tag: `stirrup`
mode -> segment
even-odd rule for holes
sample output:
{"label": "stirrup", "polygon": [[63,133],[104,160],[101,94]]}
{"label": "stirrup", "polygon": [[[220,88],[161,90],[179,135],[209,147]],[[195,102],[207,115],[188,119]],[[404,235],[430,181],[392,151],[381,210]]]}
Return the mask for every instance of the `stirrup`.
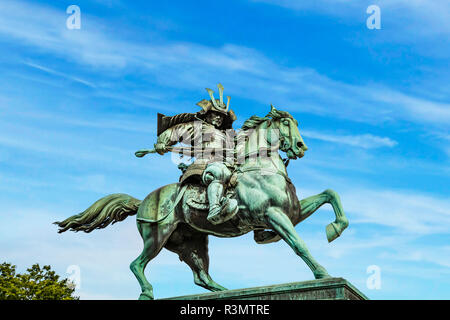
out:
{"label": "stirrup", "polygon": [[215,205],[211,208],[210,209],[207,218],[210,222],[215,221],[221,214],[225,207],[227,203],[223,202],[225,203]]}
{"label": "stirrup", "polygon": [[232,218],[236,215],[238,211],[238,207],[237,202],[235,199],[231,199],[225,198],[225,202],[224,200],[220,205],[215,205],[212,209],[211,208],[207,217],[207,220],[213,224],[219,224],[227,221]]}

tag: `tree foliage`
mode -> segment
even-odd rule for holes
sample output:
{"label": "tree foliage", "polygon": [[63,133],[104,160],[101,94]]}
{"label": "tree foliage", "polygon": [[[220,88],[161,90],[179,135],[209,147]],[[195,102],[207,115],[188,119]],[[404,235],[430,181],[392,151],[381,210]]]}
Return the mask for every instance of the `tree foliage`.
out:
{"label": "tree foliage", "polygon": [[77,300],[80,298],[73,296],[76,287],[67,279],[61,279],[48,265],[41,268],[38,264],[34,264],[31,268],[27,269],[27,272],[22,274],[16,273],[16,266],[9,263],[2,263],[0,266],[0,300]]}

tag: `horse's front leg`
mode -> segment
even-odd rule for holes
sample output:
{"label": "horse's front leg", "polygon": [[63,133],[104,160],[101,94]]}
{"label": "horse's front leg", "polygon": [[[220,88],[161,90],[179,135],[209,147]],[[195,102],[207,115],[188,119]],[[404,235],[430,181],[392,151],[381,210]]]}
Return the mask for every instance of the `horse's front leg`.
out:
{"label": "horse's front leg", "polygon": [[343,209],[341,203],[339,195],[335,191],[328,189],[323,192],[317,195],[312,196],[304,199],[300,201],[300,214],[298,218],[294,223],[299,223],[308,217],[324,204],[329,202],[332,206],[336,217],[335,221],[327,225],[326,229],[326,233],[328,241],[330,242],[334,240],[340,236],[349,223],[346,217]]}
{"label": "horse's front leg", "polygon": [[286,242],[287,242],[297,255],[301,257],[305,263],[306,263],[313,273],[316,279],[330,277],[325,268],[318,263],[311,255],[308,250],[304,241],[300,238],[295,229],[293,224],[286,214],[280,209],[276,207],[270,207],[267,211],[266,216],[267,222],[272,229]]}

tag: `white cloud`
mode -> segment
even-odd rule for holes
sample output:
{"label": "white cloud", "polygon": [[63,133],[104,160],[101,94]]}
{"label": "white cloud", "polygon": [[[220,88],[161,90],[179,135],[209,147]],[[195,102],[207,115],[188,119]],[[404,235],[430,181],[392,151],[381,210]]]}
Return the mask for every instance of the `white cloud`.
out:
{"label": "white cloud", "polygon": [[298,11],[310,11],[328,15],[346,18],[343,22],[349,24],[354,24],[364,22],[367,17],[366,8],[370,5],[374,4],[380,6],[382,17],[382,25],[386,25],[384,21],[388,21],[390,36],[399,40],[410,42],[416,39],[408,39],[407,35],[423,36],[438,35],[446,36],[450,32],[450,28],[448,22],[450,18],[450,3],[446,0],[437,0],[433,1],[421,0],[417,0],[405,1],[401,0],[381,1],[373,0],[359,1],[337,0],[300,1],[296,0],[250,0],[253,2],[274,5]]}
{"label": "white cloud", "polygon": [[442,123],[450,121],[450,104],[443,102],[431,102],[431,101],[407,95],[403,93],[385,88],[381,88],[378,90],[376,89],[366,93],[372,97],[374,101],[391,105],[397,104],[401,106],[406,115],[415,121],[420,122],[424,119],[429,122]]}
{"label": "white cloud", "polygon": [[383,137],[375,136],[370,134],[354,135],[349,135],[329,134],[315,131],[307,130],[302,130],[302,135],[311,138],[326,141],[340,143],[363,148],[368,149],[372,148],[387,147],[393,147],[397,145],[397,142],[387,137]]}
{"label": "white cloud", "polygon": [[85,85],[90,87],[95,88],[96,86],[90,82],[79,78],[78,77],[74,77],[58,71],[42,66],[41,65],[29,62],[25,62],[26,65],[31,67],[59,77],[62,77]]}
{"label": "white cloud", "polygon": [[403,245],[398,248],[398,253],[390,255],[388,254],[384,256],[390,259],[412,262],[422,262],[431,263],[439,265],[448,269],[447,273],[450,273],[450,246],[427,246],[419,245],[415,248],[409,248]]}
{"label": "white cloud", "polygon": [[[329,187],[329,180],[333,181],[332,188],[339,193],[344,210],[351,224],[366,224],[383,227],[388,227],[393,233],[409,235],[413,237],[435,234],[450,234],[450,199],[436,195],[425,194],[412,189],[408,190],[399,190],[372,188],[358,184],[348,178],[332,176],[313,170],[313,179]],[[308,189],[296,187],[300,199],[315,195],[323,190],[312,190],[311,183]],[[331,211],[331,205],[326,205],[319,210]],[[310,169],[304,170],[304,174],[309,176]],[[295,183],[295,175],[291,175]]]}
{"label": "white cloud", "polygon": [[[358,192],[352,195],[346,192],[341,193],[342,200],[350,220],[350,225],[340,238],[329,245],[326,240],[324,226],[308,225],[308,219],[297,226],[297,231],[305,241],[313,256],[335,276],[343,276],[353,283],[364,283],[367,264],[381,264],[385,279],[403,266],[408,275],[423,279],[439,279],[441,275],[437,273],[430,274],[436,265],[448,268],[448,247],[417,245],[417,238],[435,232],[449,233],[449,216],[445,211],[449,202],[438,198],[412,194],[406,200],[404,193],[382,192],[356,188]],[[96,231],[90,234],[72,233],[56,234],[56,226],[50,224],[55,220],[59,220],[84,209],[91,203],[68,205],[66,199],[55,199],[51,207],[38,209],[16,205],[12,202],[5,208],[0,229],[3,258],[25,268],[33,263],[50,264],[61,276],[66,276],[65,271],[69,265],[78,265],[81,269],[81,299],[134,299],[138,296],[139,288],[127,265],[140,253],[142,245],[133,217],[105,229]],[[313,279],[312,272],[284,241],[267,245],[258,245],[253,242],[251,233],[241,238],[229,239],[210,238],[211,275],[219,283],[230,288],[239,288]],[[154,286],[156,297],[165,297],[191,293],[201,293],[206,291],[193,285],[190,269],[174,255],[164,250],[147,268],[147,275]],[[382,294],[392,294],[388,285]],[[376,225],[392,227],[379,229]],[[405,267],[414,261],[414,267]],[[431,263],[435,265],[430,267],[423,263]],[[284,272],[270,272],[270,270],[281,270]],[[361,291],[366,292],[365,287],[360,286]]]}
{"label": "white cloud", "polygon": [[112,74],[132,72],[137,68],[154,76],[157,82],[168,87],[195,90],[203,86],[207,86],[220,80],[230,93],[265,103],[269,101],[283,109],[327,115],[364,122],[381,122],[401,119],[421,123],[440,125],[450,122],[450,104],[416,97],[378,85],[365,84],[354,85],[334,80],[306,67],[288,67],[277,64],[256,50],[226,43],[221,47],[210,47],[193,43],[136,43],[115,38],[103,31],[106,27],[96,22],[95,18],[90,18],[91,29],[67,30],[61,22],[61,17],[65,13],[38,6],[3,1],[0,5],[0,11],[9,13],[0,25],[0,35],[9,39],[15,39],[39,49],[47,51],[75,63],[93,67]]}
{"label": "white cloud", "polygon": [[[32,4],[1,1],[0,11],[9,13],[0,20],[0,34],[4,39],[15,40],[85,67],[104,72],[133,72],[136,68],[156,76],[157,81],[170,87],[197,90],[199,86],[208,85],[222,78],[227,90],[245,98],[256,99],[262,103],[272,101],[275,105],[295,111],[332,115],[353,120],[374,122],[392,119],[401,119],[430,124],[447,124],[449,120],[449,105],[410,96],[378,86],[364,85],[352,85],[336,81],[305,67],[284,67],[255,50],[230,44],[219,47],[210,47],[192,43],[138,44],[110,37],[103,25],[94,23],[90,30],[70,31],[65,29],[65,13]],[[68,264],[81,264],[83,273],[82,298],[137,297],[139,291],[137,283],[128,268],[129,262],[137,256],[142,246],[133,218],[91,234],[56,234],[56,228],[49,223],[84,209],[91,203],[77,204],[77,208],[67,207],[62,196],[50,204],[58,209],[36,211],[32,208],[24,208],[22,202],[11,206],[2,217],[1,230],[1,244],[3,257],[26,266],[38,260],[56,265],[63,273]],[[449,199],[420,194],[414,191],[374,190],[352,184],[347,179],[340,195],[352,225],[341,238],[328,246],[323,230],[317,239],[306,232],[312,252],[334,275],[339,270],[357,270],[358,276],[348,272],[350,278],[365,276],[365,269],[361,257],[381,248],[389,249],[401,242],[403,252],[413,252],[414,244],[409,244],[415,237],[450,232]],[[312,279],[312,274],[287,245],[281,242],[274,245],[264,246],[221,238],[220,242],[212,241],[211,249],[213,278],[227,286],[228,281],[234,287]],[[61,140],[34,141],[35,136],[51,136],[51,132],[14,126],[17,131],[6,134],[13,127],[4,121],[0,143],[9,147],[64,156],[75,160],[86,159],[105,164],[110,161],[108,155],[129,152],[123,149],[114,150],[81,148],[84,139],[70,135],[71,149],[59,149],[53,142],[61,143],[68,134],[57,136]],[[169,296],[178,290],[191,290],[178,282],[177,276],[186,275],[186,282],[198,292],[204,292],[193,285],[189,269],[175,257],[163,254],[150,263],[150,280],[164,286],[160,292],[155,284],[155,294]],[[53,115],[42,115],[52,121],[88,127],[104,128],[142,132],[145,123],[125,122],[88,121],[74,118],[66,119]],[[377,146],[393,147],[396,142],[389,138],[366,135],[339,135],[339,142],[366,148]],[[91,191],[106,190],[104,175],[89,175],[76,178],[69,176],[69,180],[85,183],[82,188]],[[150,167],[139,167],[142,188],[158,183],[146,178],[154,174],[151,170],[165,170],[165,165],[173,167],[169,161],[155,160]],[[421,248],[411,256],[414,261],[435,261],[438,254],[426,255]],[[355,234],[351,231],[368,224],[374,231],[386,226],[375,235]],[[310,136],[329,141],[336,136],[310,131]],[[163,278],[157,277],[176,264],[176,272]],[[35,181],[19,179],[33,187],[47,187]],[[1,178],[4,183],[18,183],[19,177],[14,180]],[[448,260],[438,259],[438,264],[448,266]],[[304,233],[303,222],[299,227],[299,232]],[[424,269],[413,270],[420,276]],[[128,99],[129,103],[140,103],[135,99]],[[118,184],[111,183],[111,188],[119,188]],[[128,162],[122,166],[131,171]],[[330,181],[330,176],[325,176],[322,181]],[[51,72],[55,70],[35,64]],[[28,114],[31,118],[39,115]],[[283,270],[275,273],[270,270]],[[118,168],[116,160],[113,167]]]}
{"label": "white cloud", "polygon": [[404,191],[374,190],[355,188],[356,189],[343,191],[341,194],[341,198],[347,211],[351,214],[353,222],[358,223],[372,223],[389,227],[417,235],[428,234],[440,234],[450,233],[450,203],[448,199],[425,195],[412,191]]}

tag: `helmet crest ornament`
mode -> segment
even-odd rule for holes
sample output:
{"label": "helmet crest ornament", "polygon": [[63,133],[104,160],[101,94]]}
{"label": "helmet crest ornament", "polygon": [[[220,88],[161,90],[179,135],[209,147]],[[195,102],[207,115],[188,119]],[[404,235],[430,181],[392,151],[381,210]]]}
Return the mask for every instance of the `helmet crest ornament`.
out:
{"label": "helmet crest ornament", "polygon": [[209,88],[206,88],[207,91],[211,99],[210,101],[216,110],[218,111],[227,113],[228,111],[230,99],[229,95],[227,98],[227,105],[224,104],[223,97],[223,93],[224,89],[223,85],[219,83],[217,86],[219,90],[219,100],[215,99],[213,90]]}

